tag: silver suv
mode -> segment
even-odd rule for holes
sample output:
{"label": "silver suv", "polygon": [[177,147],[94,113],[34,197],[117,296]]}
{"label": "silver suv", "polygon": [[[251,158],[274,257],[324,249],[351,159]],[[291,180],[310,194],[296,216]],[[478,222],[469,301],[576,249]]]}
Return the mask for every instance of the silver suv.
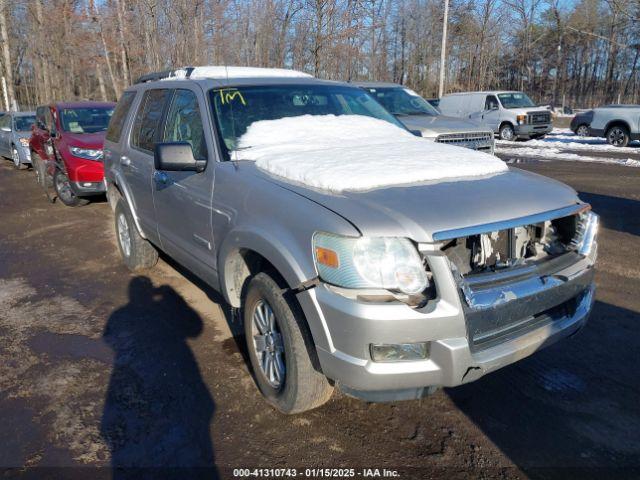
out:
{"label": "silver suv", "polygon": [[593,109],[593,114],[591,122],[589,126],[589,132],[593,136],[605,137],[610,145],[618,147],[626,147],[630,141],[636,140],[640,140],[640,105],[609,105]]}
{"label": "silver suv", "polygon": [[429,103],[412,90],[398,84],[379,82],[357,82],[356,85],[366,90],[404,125],[412,131],[419,132],[422,137],[432,141],[460,146],[490,153],[494,153],[494,133],[486,125],[466,119],[445,116]]}
{"label": "silver suv", "polygon": [[[598,218],[570,187],[546,178],[506,166],[496,157],[466,149],[433,143],[414,137],[364,91],[349,84],[319,80],[287,70],[198,67],[147,76],[125,91],[111,119],[104,147],[108,199],[115,213],[116,238],[124,262],[133,272],[154,267],[160,249],[222,293],[243,323],[249,355],[257,386],[269,402],[284,413],[300,412],[324,404],[336,386],[351,395],[373,401],[419,398],[437,387],[461,385],[525,357],[559,339],[575,333],[585,323],[595,297],[593,280]],[[493,162],[501,172],[487,175],[429,180],[337,192],[311,185],[318,178],[331,178],[331,165],[353,171],[354,180],[376,171],[382,179],[403,173],[410,143],[419,154],[444,159],[433,171],[449,164]],[[291,160],[291,169],[306,161],[308,177],[293,180],[271,173],[251,158],[259,154],[241,139],[261,131],[268,150]],[[312,150],[295,132],[272,129],[273,122],[303,123],[315,118],[331,132],[332,148]],[[351,135],[348,122],[367,122],[379,129],[392,129],[399,139],[370,145]],[[368,163],[350,164],[356,153]],[[309,139],[323,136],[321,131],[308,131]]]}

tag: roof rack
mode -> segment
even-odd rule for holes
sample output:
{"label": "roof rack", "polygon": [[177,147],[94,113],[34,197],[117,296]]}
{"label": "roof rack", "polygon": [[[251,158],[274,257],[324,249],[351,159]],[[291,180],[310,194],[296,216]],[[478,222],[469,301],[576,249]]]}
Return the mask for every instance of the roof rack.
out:
{"label": "roof rack", "polygon": [[136,84],[143,83],[165,79],[174,78],[189,78],[195,67],[184,67],[179,69],[173,70],[166,70],[158,72],[151,73],[140,76],[134,83]]}
{"label": "roof rack", "polygon": [[160,80],[171,79],[207,78],[212,79],[241,78],[277,77],[298,78],[312,78],[312,76],[303,72],[287,69],[248,67],[226,66],[200,66],[196,67],[183,67],[178,69],[161,71],[140,76],[135,82],[136,84]]}

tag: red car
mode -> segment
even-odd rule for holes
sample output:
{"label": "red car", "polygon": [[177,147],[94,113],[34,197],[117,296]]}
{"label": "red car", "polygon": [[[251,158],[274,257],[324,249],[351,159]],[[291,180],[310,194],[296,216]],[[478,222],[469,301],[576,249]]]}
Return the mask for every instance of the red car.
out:
{"label": "red car", "polygon": [[105,193],[103,159],[103,144],[105,135],[115,104],[108,102],[65,102],[42,106],[36,108],[36,119],[29,142],[33,167],[39,183],[46,188],[52,184],[59,199],[67,206],[76,206],[88,203],[88,197]]}

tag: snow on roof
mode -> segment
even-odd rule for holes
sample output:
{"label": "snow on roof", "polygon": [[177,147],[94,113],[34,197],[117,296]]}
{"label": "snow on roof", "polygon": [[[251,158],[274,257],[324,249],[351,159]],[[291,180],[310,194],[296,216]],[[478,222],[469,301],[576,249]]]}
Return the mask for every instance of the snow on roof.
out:
{"label": "snow on roof", "polygon": [[410,183],[477,177],[501,173],[509,170],[504,162],[492,155],[464,148],[440,144],[418,137],[403,129],[388,122],[370,117],[357,115],[327,115],[319,116],[305,115],[274,120],[265,120],[252,123],[238,142],[238,148],[234,153],[237,160],[253,160],[259,168],[289,180],[333,192],[366,190]]}
{"label": "snow on roof", "polygon": [[[189,77],[193,79],[216,79],[239,78],[261,78],[265,77],[290,78],[312,78],[312,76],[303,72],[287,69],[249,67],[227,66],[199,66],[193,68]],[[187,68],[176,70],[172,79],[179,78],[186,78],[187,74]]]}

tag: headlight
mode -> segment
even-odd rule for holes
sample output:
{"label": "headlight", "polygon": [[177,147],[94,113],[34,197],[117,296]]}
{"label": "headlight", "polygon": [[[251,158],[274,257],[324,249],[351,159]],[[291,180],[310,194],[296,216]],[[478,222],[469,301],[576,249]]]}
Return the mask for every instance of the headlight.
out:
{"label": "headlight", "polygon": [[99,149],[89,149],[71,146],[69,149],[71,153],[75,156],[86,159],[91,160],[101,160],[103,156],[103,150]]}
{"label": "headlight", "polygon": [[26,148],[29,147],[29,139],[27,138],[20,138],[19,141],[21,145],[22,146]]}
{"label": "headlight", "polygon": [[376,288],[399,291],[411,295],[421,293],[428,285],[427,275],[419,254],[413,244],[407,238],[387,237],[345,237],[323,233],[316,233],[313,240],[315,261],[321,278],[329,283],[346,288]]}
{"label": "headlight", "polygon": [[517,123],[520,124],[525,124],[527,120],[527,115],[521,114],[522,115],[517,115]]}
{"label": "headlight", "polygon": [[597,251],[597,235],[599,223],[599,216],[591,211],[581,213],[578,217],[578,219],[576,235],[573,241],[574,247],[576,248],[577,252],[590,258],[595,262]]}

